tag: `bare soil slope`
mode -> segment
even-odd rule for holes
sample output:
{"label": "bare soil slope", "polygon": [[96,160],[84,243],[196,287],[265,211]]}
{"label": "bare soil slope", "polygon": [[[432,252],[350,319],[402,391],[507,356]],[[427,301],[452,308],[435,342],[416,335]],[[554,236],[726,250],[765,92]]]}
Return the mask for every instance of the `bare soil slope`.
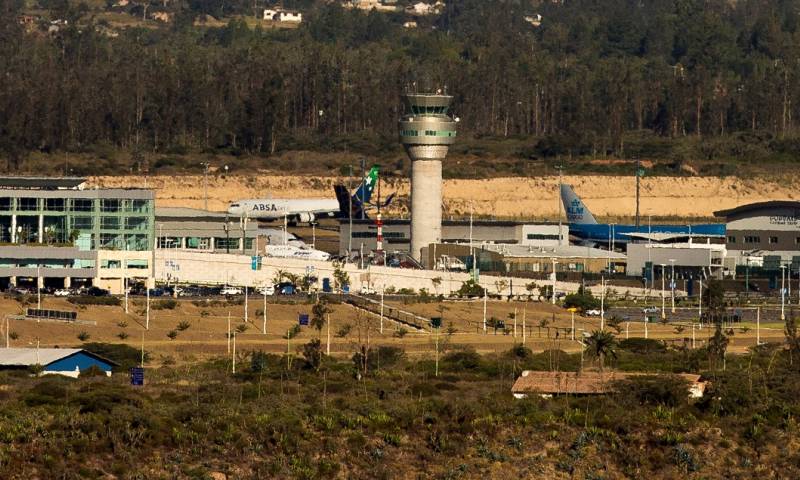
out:
{"label": "bare soil slope", "polygon": [[[657,217],[711,217],[714,211],[756,201],[799,198],[800,174],[782,177],[652,177],[643,179],[641,185],[641,214]],[[497,178],[484,180],[446,179],[444,186],[444,201],[445,215],[459,216],[468,214],[471,205],[476,215],[502,218],[551,219],[558,216],[557,176],[537,177]],[[258,175],[208,176],[208,209],[223,211],[229,202],[244,198],[331,198],[335,182],[348,180],[333,176],[276,175],[263,173]],[[565,176],[563,182],[572,184],[594,214],[603,217],[631,217],[635,211],[635,177],[605,176]],[[153,176],[149,177],[125,176],[121,177],[94,177],[89,180],[92,185],[111,187],[149,186],[156,189],[159,205],[204,208],[204,184],[202,176]],[[388,179],[383,185],[383,196],[397,191],[397,199],[390,214],[407,215],[407,203],[410,187],[406,179]]]}

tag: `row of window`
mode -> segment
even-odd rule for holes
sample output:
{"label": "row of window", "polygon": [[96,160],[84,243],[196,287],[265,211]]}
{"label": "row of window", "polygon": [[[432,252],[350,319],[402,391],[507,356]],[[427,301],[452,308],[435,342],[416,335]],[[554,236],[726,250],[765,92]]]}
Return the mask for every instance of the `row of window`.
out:
{"label": "row of window", "polygon": [[[377,232],[372,231],[368,231],[364,232],[365,231],[357,232],[353,232],[352,237],[355,238],[377,238]],[[383,237],[387,239],[392,238],[405,238],[405,234],[402,232],[384,232]]]}
{"label": "row of window", "polygon": [[555,234],[529,234],[531,233],[527,234],[527,239],[530,240],[559,240],[559,235]]}
{"label": "row of window", "polygon": [[61,212],[65,211],[82,212],[93,212],[98,205],[100,212],[107,212],[149,213],[151,208],[149,200],[96,199],[76,199],[21,197],[22,198],[1,197],[0,202],[0,211],[41,211]]}
{"label": "row of window", "polygon": [[[181,249],[179,248],[202,250],[211,250],[212,238],[208,237],[159,237],[157,240],[157,247],[161,249]],[[214,250],[224,250],[228,249],[233,250],[241,248],[239,238],[213,237]],[[245,249],[252,249],[254,244],[254,238],[245,238]]]}
{"label": "row of window", "polygon": [[[126,269],[148,269],[148,261],[144,259],[130,259],[125,261]],[[123,262],[122,260],[113,260],[107,259],[101,261],[100,267],[103,269],[118,269],[122,268]]]}
{"label": "row of window", "polygon": [[[761,237],[756,235],[746,235],[741,238],[743,239],[742,243],[747,244],[761,244]],[[779,240],[777,236],[770,236],[766,239],[769,244],[777,244]],[[728,237],[728,244],[733,244],[737,243],[737,237],[732,235]],[[800,237],[795,237],[795,244],[800,246]]]}
{"label": "row of window", "polygon": [[[423,132],[423,136],[436,137],[456,137],[458,132],[454,131],[443,131],[427,130]],[[420,136],[420,132],[417,130],[403,130],[400,132],[401,136],[410,137],[415,137]]]}
{"label": "row of window", "polygon": [[442,106],[411,106],[411,110],[412,114],[417,115],[436,114],[440,114],[442,115],[447,113],[448,107]]}

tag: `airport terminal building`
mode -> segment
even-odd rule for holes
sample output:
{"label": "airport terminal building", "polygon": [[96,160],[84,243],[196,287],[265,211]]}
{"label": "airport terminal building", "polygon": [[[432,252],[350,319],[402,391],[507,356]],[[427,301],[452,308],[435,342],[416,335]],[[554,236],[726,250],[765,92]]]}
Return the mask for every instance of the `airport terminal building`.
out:
{"label": "airport terminal building", "polygon": [[772,258],[784,264],[790,264],[800,256],[800,201],[769,201],[749,204],[730,209],[715,212],[714,216],[724,218],[726,222],[726,245],[730,267],[746,264],[756,259],[759,264],[765,259]]}
{"label": "airport terminal building", "polygon": [[1,177],[0,182],[0,282],[0,288],[12,285],[67,287],[79,285],[94,285],[116,292],[121,291],[125,279],[145,280],[152,277],[152,266],[154,211],[154,194],[150,189],[87,189],[84,178]]}

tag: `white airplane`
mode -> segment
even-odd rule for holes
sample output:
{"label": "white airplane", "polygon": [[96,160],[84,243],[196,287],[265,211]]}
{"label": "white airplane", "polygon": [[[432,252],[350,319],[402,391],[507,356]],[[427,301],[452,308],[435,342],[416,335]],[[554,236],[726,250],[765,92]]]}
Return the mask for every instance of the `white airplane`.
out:
{"label": "white airplane", "polygon": [[[354,219],[361,216],[362,209],[366,209],[378,179],[379,168],[375,165],[369,171],[352,197],[345,186],[339,185],[335,186],[336,199],[256,199],[240,200],[229,205],[228,214],[239,217],[245,216],[249,218],[261,220],[277,220],[286,217],[289,222],[296,222],[309,223],[320,217],[347,217],[352,204]],[[391,195],[384,205],[388,205],[394,195]]]}
{"label": "white airplane", "polygon": [[326,252],[306,247],[301,247],[294,245],[266,245],[265,250],[266,256],[278,258],[293,258],[307,260],[328,261],[331,255]]}

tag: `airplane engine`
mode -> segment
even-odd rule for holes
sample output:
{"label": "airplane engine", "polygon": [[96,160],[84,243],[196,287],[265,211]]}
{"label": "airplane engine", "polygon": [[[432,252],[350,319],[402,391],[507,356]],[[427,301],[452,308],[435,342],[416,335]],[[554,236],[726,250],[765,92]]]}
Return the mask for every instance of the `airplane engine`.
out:
{"label": "airplane engine", "polygon": [[310,223],[314,221],[316,217],[313,213],[308,212],[304,212],[297,215],[297,221],[303,223]]}

